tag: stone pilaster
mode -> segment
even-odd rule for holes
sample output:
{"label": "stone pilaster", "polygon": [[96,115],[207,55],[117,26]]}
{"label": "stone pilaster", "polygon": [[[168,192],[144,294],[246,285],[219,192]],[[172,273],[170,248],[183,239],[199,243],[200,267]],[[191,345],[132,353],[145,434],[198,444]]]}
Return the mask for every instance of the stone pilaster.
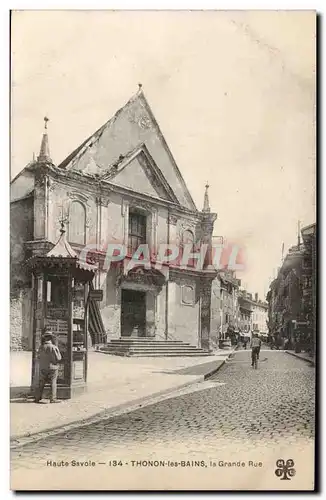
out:
{"label": "stone pilaster", "polygon": [[211,279],[202,278],[200,288],[200,330],[201,347],[206,351],[210,351],[212,347],[211,344],[210,332],[211,324],[211,295],[212,283]]}
{"label": "stone pilaster", "polygon": [[151,254],[154,258],[157,254],[158,247],[157,234],[157,230],[158,218],[157,209],[153,209],[151,216],[150,240],[150,246]]}
{"label": "stone pilaster", "polygon": [[48,240],[48,221],[47,223],[48,215],[48,186],[47,177],[42,169],[39,169],[35,174],[34,201],[34,239],[39,240]]}
{"label": "stone pilaster", "polygon": [[147,292],[146,295],[146,336],[149,337],[155,337],[156,325],[155,303],[156,298],[153,292]]}
{"label": "stone pilaster", "polygon": [[177,287],[176,283],[172,281],[168,281],[166,284],[167,288],[167,298],[168,300],[166,306],[168,310],[167,311],[167,321],[168,319],[167,332],[168,336],[170,335],[174,336],[175,334],[175,315],[176,293],[176,287]]}
{"label": "stone pilaster", "polygon": [[121,212],[123,224],[123,240],[122,244],[127,246],[128,244],[129,221],[129,204],[126,200],[122,200],[121,208]]}
{"label": "stone pilaster", "polygon": [[207,249],[205,263],[205,268],[213,263],[212,246],[212,237],[214,226],[215,221],[218,215],[214,213],[201,213],[201,243],[207,245]]}

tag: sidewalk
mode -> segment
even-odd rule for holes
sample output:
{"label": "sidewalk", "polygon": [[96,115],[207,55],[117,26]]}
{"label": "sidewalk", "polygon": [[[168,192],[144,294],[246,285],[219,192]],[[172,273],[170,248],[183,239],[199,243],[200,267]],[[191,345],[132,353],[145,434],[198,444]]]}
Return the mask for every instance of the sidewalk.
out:
{"label": "sidewalk", "polygon": [[305,352],[297,353],[295,351],[291,350],[286,350],[285,352],[294,356],[301,359],[311,363],[314,367],[315,365],[315,359]]}
{"label": "sidewalk", "polygon": [[[117,413],[129,411],[145,404],[152,403],[156,399],[183,387],[202,381],[221,367],[225,362],[226,358],[232,354],[233,350],[222,350],[209,357],[147,358],[129,358],[107,355],[95,352],[89,352],[89,375],[86,393],[74,399],[64,401],[58,405],[36,405],[31,398],[22,397],[11,400],[11,438],[12,446],[18,446],[35,438],[39,439],[44,436],[66,430],[107,417]],[[27,394],[30,378],[31,352],[12,352],[11,357],[11,393]]]}

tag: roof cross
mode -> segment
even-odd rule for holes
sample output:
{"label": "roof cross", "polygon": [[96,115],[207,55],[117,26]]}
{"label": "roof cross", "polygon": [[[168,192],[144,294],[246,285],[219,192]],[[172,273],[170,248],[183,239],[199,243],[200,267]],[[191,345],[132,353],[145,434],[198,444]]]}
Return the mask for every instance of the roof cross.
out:
{"label": "roof cross", "polygon": [[66,232],[65,227],[68,221],[68,217],[67,213],[64,217],[64,211],[63,204],[62,202],[61,212],[61,216],[59,220],[60,226],[60,233],[62,234]]}

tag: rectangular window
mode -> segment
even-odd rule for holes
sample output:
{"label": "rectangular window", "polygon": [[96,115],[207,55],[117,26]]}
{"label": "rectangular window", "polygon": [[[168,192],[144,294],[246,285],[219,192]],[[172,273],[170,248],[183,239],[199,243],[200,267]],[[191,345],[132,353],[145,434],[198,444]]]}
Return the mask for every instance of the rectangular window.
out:
{"label": "rectangular window", "polygon": [[42,302],[43,294],[43,280],[42,278],[38,278],[37,281],[37,300],[38,302]]}
{"label": "rectangular window", "polygon": [[47,281],[47,302],[51,302],[51,281]]}
{"label": "rectangular window", "polygon": [[128,242],[128,254],[134,254],[140,245],[146,243],[146,216],[144,215],[132,212],[129,212],[129,219]]}

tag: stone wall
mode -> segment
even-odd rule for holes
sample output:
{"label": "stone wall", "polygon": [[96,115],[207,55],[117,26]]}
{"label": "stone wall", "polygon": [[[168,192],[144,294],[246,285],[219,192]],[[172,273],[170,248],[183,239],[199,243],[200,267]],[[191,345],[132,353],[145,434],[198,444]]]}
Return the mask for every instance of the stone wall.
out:
{"label": "stone wall", "polygon": [[211,342],[212,348],[217,348],[219,345],[219,337],[221,322],[221,302],[220,298],[221,286],[220,280],[218,277],[212,281],[211,306]]}
{"label": "stone wall", "polygon": [[32,349],[31,299],[31,275],[23,264],[28,256],[25,247],[25,242],[33,239],[33,196],[13,202],[10,207],[10,254],[11,258],[10,267],[10,346],[12,350]]}
{"label": "stone wall", "polygon": [[166,290],[167,284],[165,284],[160,292],[156,297],[155,304],[156,309],[155,310],[155,317],[156,325],[155,334],[156,340],[166,340]]}
{"label": "stone wall", "polygon": [[100,310],[104,326],[107,336],[107,341],[118,338],[120,338],[120,317],[121,313],[120,302],[120,294],[116,289],[116,283],[117,275],[115,269],[111,269],[108,273],[101,273],[100,287],[103,291],[103,300],[100,304]]}
{"label": "stone wall", "polygon": [[31,290],[25,289],[27,290],[22,290],[10,297],[10,350],[32,350],[32,322],[31,313],[32,309],[31,298]]}
{"label": "stone wall", "polygon": [[33,239],[33,196],[17,201],[11,204],[10,209],[10,273],[11,281],[10,286],[11,292],[15,292],[24,287],[25,285],[30,284],[30,276],[23,264],[25,261],[27,256],[25,248],[25,242]]}

